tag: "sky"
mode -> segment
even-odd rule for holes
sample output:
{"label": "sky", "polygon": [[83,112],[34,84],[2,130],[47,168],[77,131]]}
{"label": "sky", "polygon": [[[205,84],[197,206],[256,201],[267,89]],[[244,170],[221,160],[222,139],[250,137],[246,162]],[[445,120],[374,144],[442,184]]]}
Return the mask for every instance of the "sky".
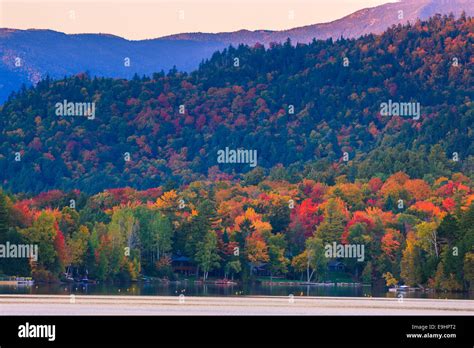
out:
{"label": "sky", "polygon": [[150,39],[183,32],[225,32],[243,29],[254,30],[260,29],[275,30],[282,30],[307,25],[332,21],[363,8],[372,7],[389,2],[396,2],[396,0],[95,0],[0,0],[0,28],[27,29],[50,29],[67,33],[104,33],[116,35],[132,40]]}

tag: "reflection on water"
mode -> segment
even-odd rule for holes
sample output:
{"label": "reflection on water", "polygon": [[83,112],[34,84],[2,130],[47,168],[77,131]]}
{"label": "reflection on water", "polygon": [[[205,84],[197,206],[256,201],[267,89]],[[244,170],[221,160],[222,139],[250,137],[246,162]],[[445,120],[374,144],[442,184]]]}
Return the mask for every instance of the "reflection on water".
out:
{"label": "reflection on water", "polygon": [[[86,295],[131,295],[154,296],[178,296],[182,294],[190,296],[286,296],[292,294],[296,296],[328,296],[351,297],[386,297],[395,298],[396,294],[385,289],[375,289],[369,286],[309,286],[269,285],[258,284],[230,285],[200,284],[185,281],[167,284],[158,282],[115,284],[106,283],[94,284],[39,284],[31,286],[14,286],[0,285],[0,294],[62,294],[67,295],[71,294]],[[420,298],[465,299],[474,299],[474,293],[416,292],[403,293],[405,298],[415,297]]]}

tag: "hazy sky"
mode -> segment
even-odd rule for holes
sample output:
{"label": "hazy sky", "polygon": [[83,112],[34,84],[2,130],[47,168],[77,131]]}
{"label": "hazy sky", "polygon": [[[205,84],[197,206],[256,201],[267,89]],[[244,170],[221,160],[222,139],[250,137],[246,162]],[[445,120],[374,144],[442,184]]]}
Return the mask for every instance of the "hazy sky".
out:
{"label": "hazy sky", "polygon": [[69,33],[109,33],[135,40],[153,38],[171,34],[186,32],[214,32],[233,31],[241,29],[262,29],[279,30],[335,20],[362,8],[375,6],[396,0],[134,0],[11,0],[0,0],[0,27],[23,29],[49,29]]}

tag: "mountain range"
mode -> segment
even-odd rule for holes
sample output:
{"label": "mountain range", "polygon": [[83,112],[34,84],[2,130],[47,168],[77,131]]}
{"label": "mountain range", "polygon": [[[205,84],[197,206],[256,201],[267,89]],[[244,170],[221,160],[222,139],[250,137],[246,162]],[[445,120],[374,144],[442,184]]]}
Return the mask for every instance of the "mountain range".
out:
{"label": "mountain range", "polygon": [[247,44],[252,45],[258,42],[267,46],[272,42],[284,42],[289,38],[294,43],[308,43],[314,39],[341,38],[353,38],[372,33],[381,33],[390,26],[427,18],[437,13],[444,14],[452,13],[458,16],[463,10],[468,15],[474,15],[474,2],[469,0],[403,0],[396,3],[389,3],[372,8],[363,9],[333,22],[307,26],[281,31],[260,30],[254,31],[243,30],[227,33],[208,34],[204,33],[187,33],[168,36],[151,40],[131,41],[116,36],[103,34],[78,34],[70,35],[50,30],[20,30],[4,28],[0,30],[0,104],[23,84],[29,85],[34,84],[48,75],[53,78],[60,78],[87,71],[94,76],[130,78],[135,74],[148,75],[162,70],[167,71],[174,67],[181,71],[193,71],[205,59],[209,58],[213,52],[223,49],[229,45]]}
{"label": "mountain range", "polygon": [[237,45],[241,43],[251,45],[257,43],[268,45],[272,42],[283,42],[290,38],[293,43],[310,43],[314,38],[319,39],[355,38],[369,34],[380,34],[392,25],[412,23],[418,19],[426,19],[436,14],[447,14],[452,13],[457,17],[464,11],[468,15],[474,14],[474,2],[467,0],[403,0],[399,2],[384,4],[376,7],[362,9],[340,19],[327,23],[317,24],[279,31],[261,30],[254,31],[242,30],[234,32],[213,34],[205,33],[186,33],[168,36],[161,38],[167,40],[186,40],[204,42],[221,42],[227,44]]}

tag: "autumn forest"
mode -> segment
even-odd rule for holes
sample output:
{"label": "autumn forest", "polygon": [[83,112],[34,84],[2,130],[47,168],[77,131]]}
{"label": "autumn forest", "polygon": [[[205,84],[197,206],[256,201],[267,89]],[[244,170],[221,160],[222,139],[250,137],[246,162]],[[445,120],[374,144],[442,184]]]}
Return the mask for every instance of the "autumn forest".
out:
{"label": "autumn forest", "polygon": [[[129,80],[92,77],[87,72],[57,80],[46,77],[35,86],[13,93],[0,108],[0,242],[38,244],[39,256],[37,261],[4,259],[0,263],[0,274],[31,276],[38,281],[62,281],[68,272],[101,281],[135,281],[147,276],[173,280],[183,276],[253,282],[259,274],[311,283],[330,280],[330,269],[337,260],[353,282],[426,287],[439,290],[464,291],[474,288],[474,190],[473,67],[474,21],[465,16],[440,16],[403,26],[394,26],[381,35],[367,35],[360,38],[318,41],[303,45],[292,43],[230,47],[213,55],[190,74],[175,69]],[[95,103],[95,118],[59,116],[55,105],[66,100]],[[419,119],[402,115],[381,115],[380,105],[391,101],[421,104]],[[257,156],[256,165],[218,161],[218,152],[227,148],[253,150]],[[364,261],[348,257],[327,258],[327,245],[364,245]]]}

